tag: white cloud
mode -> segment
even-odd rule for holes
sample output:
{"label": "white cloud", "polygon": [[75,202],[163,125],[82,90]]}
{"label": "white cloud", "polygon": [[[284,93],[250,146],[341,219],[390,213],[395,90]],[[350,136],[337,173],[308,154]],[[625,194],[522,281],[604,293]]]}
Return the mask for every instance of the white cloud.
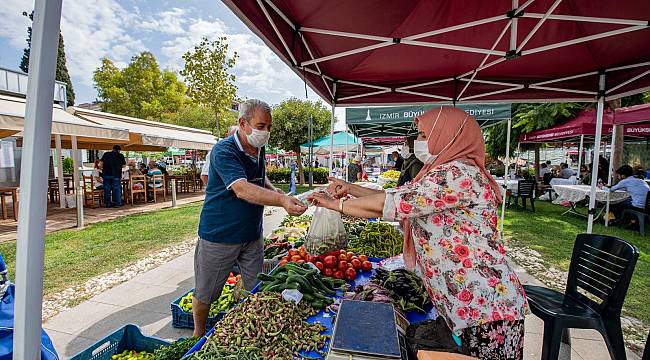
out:
{"label": "white cloud", "polygon": [[174,8],[170,10],[158,13],[155,17],[151,17],[141,22],[139,26],[141,29],[174,35],[181,34],[185,31],[183,27],[187,20],[185,17],[189,10],[178,8]]}
{"label": "white cloud", "polygon": [[16,48],[25,48],[26,46],[27,28],[31,23],[29,19],[21,15],[24,12],[30,12],[32,8],[32,4],[28,3],[23,0],[2,0],[0,3],[0,25],[0,34],[9,40],[10,45]]}

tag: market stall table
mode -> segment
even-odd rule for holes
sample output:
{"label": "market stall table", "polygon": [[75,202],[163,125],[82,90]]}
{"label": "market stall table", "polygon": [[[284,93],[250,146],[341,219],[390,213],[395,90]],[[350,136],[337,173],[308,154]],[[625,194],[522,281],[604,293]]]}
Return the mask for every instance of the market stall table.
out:
{"label": "market stall table", "polygon": [[[587,198],[590,194],[591,188],[587,185],[553,185],[553,189],[558,195],[556,202],[563,201],[568,201],[571,208],[562,214],[571,213],[582,216],[587,217],[588,215],[577,210],[576,205],[575,204]],[[605,203],[609,200],[610,203],[617,203],[623,201],[629,197],[628,192],[620,191],[610,192],[600,189],[596,189],[596,202],[601,204]],[[596,218],[600,216],[604,210],[603,206],[596,215]]]}

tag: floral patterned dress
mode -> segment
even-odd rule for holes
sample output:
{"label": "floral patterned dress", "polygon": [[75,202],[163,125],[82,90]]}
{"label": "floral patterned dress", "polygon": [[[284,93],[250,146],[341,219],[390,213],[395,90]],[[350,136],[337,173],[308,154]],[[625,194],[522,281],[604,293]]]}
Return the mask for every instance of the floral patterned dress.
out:
{"label": "floral patterned dress", "polygon": [[[387,191],[383,217],[388,220],[410,219],[412,226],[412,235],[417,255],[416,259],[417,269],[424,277],[427,290],[438,312],[446,321],[451,330],[459,336],[470,333],[478,334],[492,325],[514,324],[521,327],[521,341],[523,345],[523,320],[528,309],[524,290],[517,276],[506,261],[504,248],[497,226],[497,203],[494,191],[485,175],[476,166],[458,161],[454,161],[435,167],[419,182],[410,182],[401,187]],[[495,334],[493,347],[501,338]]]}

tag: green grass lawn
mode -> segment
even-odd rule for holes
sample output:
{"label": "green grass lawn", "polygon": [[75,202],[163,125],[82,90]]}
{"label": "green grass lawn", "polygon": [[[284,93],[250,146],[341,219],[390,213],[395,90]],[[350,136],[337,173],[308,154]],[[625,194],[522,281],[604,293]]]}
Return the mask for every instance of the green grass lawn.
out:
{"label": "green grass lawn", "polygon": [[[296,190],[297,194],[301,194],[310,190],[308,185],[296,185]],[[280,189],[286,193],[290,192],[289,191],[289,184],[274,184],[275,187]]]}
{"label": "green grass lawn", "polygon": [[[504,227],[505,234],[511,236],[510,245],[514,247],[527,247],[538,251],[546,262],[564,271],[568,270],[575,238],[577,234],[586,232],[587,219],[571,214],[561,215],[567,208],[546,202],[536,201],[536,212],[513,209],[506,212]],[[650,325],[650,307],[646,297],[650,290],[650,236],[643,237],[637,232],[616,227],[606,227],[602,224],[594,224],[593,233],[616,236],[633,244],[640,250],[640,255],[626,299],[624,307],[624,313],[640,319]]]}
{"label": "green grass lawn", "polygon": [[[49,294],[82,283],[93,277],[133,263],[149,254],[186,240],[196,235],[202,202],[175,208],[128,216],[88,226],[81,230],[64,230],[46,235],[45,246],[44,293]],[[11,278],[15,278],[16,241],[0,243],[0,252],[7,263]]]}

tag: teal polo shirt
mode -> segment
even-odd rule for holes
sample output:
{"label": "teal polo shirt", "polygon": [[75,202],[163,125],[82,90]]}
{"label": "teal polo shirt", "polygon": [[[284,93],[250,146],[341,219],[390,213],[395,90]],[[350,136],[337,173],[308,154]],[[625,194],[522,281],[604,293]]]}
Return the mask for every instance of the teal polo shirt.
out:
{"label": "teal polo shirt", "polygon": [[263,215],[264,207],[238,199],[231,187],[234,183],[240,181],[247,181],[252,184],[261,187],[265,187],[265,149],[261,148],[256,159],[245,153],[239,141],[238,132],[216,144],[211,151],[208,172],[208,181],[204,205],[201,212],[198,233],[199,237],[210,242],[225,243],[244,243],[260,239],[262,232]]}

